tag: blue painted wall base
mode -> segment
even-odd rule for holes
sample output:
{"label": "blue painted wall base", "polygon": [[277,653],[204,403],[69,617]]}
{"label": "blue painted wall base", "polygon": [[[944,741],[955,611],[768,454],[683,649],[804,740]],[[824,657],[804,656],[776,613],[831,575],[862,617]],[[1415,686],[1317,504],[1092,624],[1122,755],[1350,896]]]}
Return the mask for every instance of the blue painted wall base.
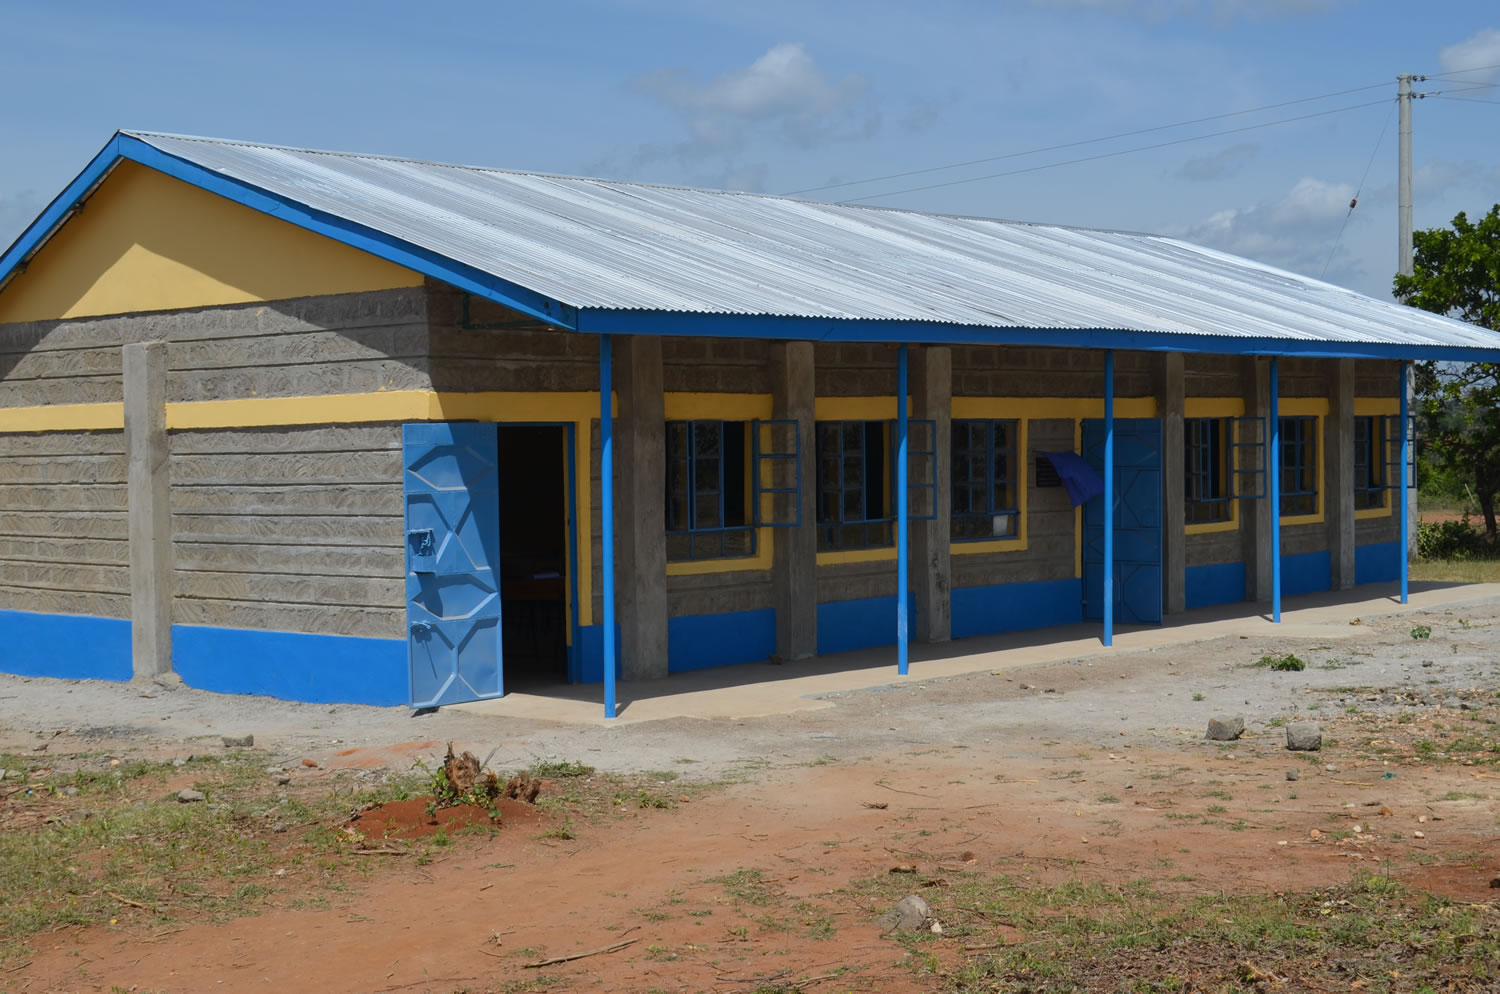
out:
{"label": "blue painted wall base", "polygon": [[1246,598],[1246,580],[1244,563],[1230,563],[1188,567],[1185,572],[1185,606],[1188,610],[1228,603],[1243,602]]}
{"label": "blue painted wall base", "polygon": [[250,694],[317,703],[352,703],[383,706],[403,705],[409,702],[408,648],[405,640],[173,625],[173,668],[188,686],[223,693]]}
{"label": "blue painted wall base", "polygon": [[1360,584],[1395,581],[1399,578],[1400,570],[1401,542],[1397,541],[1361,546],[1356,547],[1355,558],[1355,583]]}
{"label": "blue painted wall base", "polygon": [[1320,551],[1282,557],[1282,592],[1285,597],[1325,591],[1331,589],[1331,557],[1329,551]]}
{"label": "blue painted wall base", "polygon": [[[577,654],[578,662],[574,682],[586,684],[603,683],[603,626],[596,624],[578,627]],[[618,625],[615,628],[615,661],[616,680],[620,679],[621,666],[620,662],[621,642],[621,634]]]}
{"label": "blue painted wall base", "polygon": [[957,588],[951,592],[952,636],[958,638],[1075,624],[1082,622],[1082,580],[1074,578],[1059,580]]}
{"label": "blue painted wall base", "polygon": [[676,673],[728,665],[763,662],[776,652],[776,612],[772,609],[757,610],[716,614],[675,617],[668,620],[668,658],[669,672]]}
{"label": "blue painted wall base", "polygon": [[0,610],[0,671],[23,676],[124,681],[132,679],[131,623],[127,620],[81,615],[69,615]]}
{"label": "blue painted wall base", "polygon": [[[896,596],[881,597],[824,603],[817,606],[817,654],[821,655],[894,645],[896,641]],[[914,629],[916,615],[915,596],[911,594],[908,598],[908,608]]]}

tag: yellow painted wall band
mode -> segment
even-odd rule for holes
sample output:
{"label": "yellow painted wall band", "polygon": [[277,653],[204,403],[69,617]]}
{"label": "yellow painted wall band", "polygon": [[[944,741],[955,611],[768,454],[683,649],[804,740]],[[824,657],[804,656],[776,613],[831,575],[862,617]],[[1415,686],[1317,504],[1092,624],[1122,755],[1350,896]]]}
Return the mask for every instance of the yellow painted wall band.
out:
{"label": "yellow painted wall band", "polygon": [[25,433],[34,432],[105,430],[124,430],[123,403],[86,404],[53,405],[11,408],[0,408],[0,432]]}

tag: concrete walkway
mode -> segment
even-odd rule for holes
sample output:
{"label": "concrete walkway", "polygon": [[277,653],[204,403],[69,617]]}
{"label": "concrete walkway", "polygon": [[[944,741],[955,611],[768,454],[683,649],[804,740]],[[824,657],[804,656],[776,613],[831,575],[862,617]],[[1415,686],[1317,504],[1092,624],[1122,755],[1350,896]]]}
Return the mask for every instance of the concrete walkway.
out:
{"label": "concrete walkway", "polygon": [[512,693],[501,699],[452,706],[471,713],[575,724],[610,726],[675,718],[738,719],[830,707],[824,695],[979,672],[1006,670],[1036,664],[1137,652],[1234,636],[1303,638],[1330,642],[1359,633],[1350,620],[1455,606],[1500,597],[1500,584],[1412,583],[1408,606],[1399,604],[1396,584],[1372,584],[1346,593],[1325,593],[1284,599],[1282,624],[1269,621],[1269,605],[1242,603],[1198,610],[1170,617],[1164,625],[1118,628],[1113,649],[1102,646],[1097,623],[965,639],[934,645],[912,644],[910,674],[904,678],[896,674],[894,647],[838,654],[785,665],[748,664],[674,675],[656,682],[618,685],[619,716],[607,722],[602,713],[602,688],[598,685],[562,685]]}

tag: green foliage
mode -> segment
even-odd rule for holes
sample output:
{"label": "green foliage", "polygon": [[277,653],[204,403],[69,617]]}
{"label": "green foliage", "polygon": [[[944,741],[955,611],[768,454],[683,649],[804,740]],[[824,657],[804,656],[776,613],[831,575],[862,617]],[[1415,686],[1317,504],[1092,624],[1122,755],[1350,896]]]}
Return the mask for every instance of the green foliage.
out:
{"label": "green foliage", "polygon": [[1429,639],[1431,635],[1431,630],[1430,626],[1422,625],[1414,626],[1410,631],[1411,638],[1419,640]]}
{"label": "green foliage", "polygon": [[[1433,467],[1440,489],[1454,490],[1458,479],[1465,479],[1485,518],[1487,540],[1497,541],[1495,505],[1500,488],[1500,363],[1442,363],[1430,361],[1418,365],[1416,383],[1422,445],[1418,464]],[[1500,330],[1500,207],[1498,203],[1476,225],[1462,211],[1454,218],[1451,230],[1438,228],[1414,232],[1414,275],[1394,277],[1394,293],[1404,304],[1450,316],[1493,330]]]}
{"label": "green foliage", "polygon": [[1268,668],[1275,671],[1294,672],[1299,672],[1306,669],[1306,663],[1298,657],[1289,653],[1281,656],[1264,655],[1253,666],[1257,668]]}
{"label": "green foliage", "polygon": [[1500,550],[1475,529],[1466,512],[1461,520],[1452,520],[1437,522],[1419,522],[1417,534],[1417,554],[1420,559],[1436,561],[1455,561],[1466,562],[1493,559]]}

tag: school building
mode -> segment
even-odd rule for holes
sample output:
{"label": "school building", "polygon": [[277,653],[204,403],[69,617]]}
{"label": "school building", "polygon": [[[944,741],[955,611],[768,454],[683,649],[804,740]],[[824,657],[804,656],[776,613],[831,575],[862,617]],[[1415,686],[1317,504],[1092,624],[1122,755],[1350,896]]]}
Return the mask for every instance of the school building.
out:
{"label": "school building", "polygon": [[517,686],[599,681],[611,714],[615,680],[885,646],[904,669],[907,644],[1099,620],[1102,633],[1210,605],[1247,602],[1406,577],[1409,436],[1403,398],[1412,359],[1500,360],[1500,335],[1169,238],[121,131],[0,258],[0,671],[117,681],[174,672],[192,687],[303,700],[427,706],[492,697]]}

